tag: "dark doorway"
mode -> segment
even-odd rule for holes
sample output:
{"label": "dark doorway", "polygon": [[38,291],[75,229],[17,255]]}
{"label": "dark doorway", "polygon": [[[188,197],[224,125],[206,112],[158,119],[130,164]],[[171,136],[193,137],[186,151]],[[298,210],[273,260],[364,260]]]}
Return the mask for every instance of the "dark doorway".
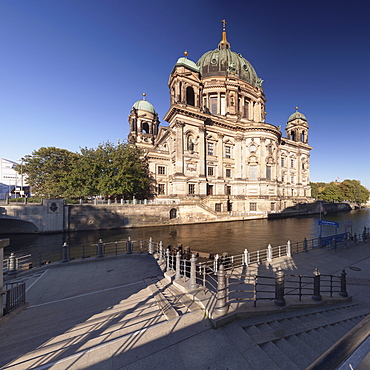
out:
{"label": "dark doorway", "polygon": [[177,217],[177,210],[174,208],[170,210],[170,219],[173,219]]}

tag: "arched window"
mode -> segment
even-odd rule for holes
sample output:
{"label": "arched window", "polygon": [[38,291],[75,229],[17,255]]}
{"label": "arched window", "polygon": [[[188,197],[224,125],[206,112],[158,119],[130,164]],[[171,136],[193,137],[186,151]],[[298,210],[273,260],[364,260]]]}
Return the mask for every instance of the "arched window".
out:
{"label": "arched window", "polygon": [[174,208],[173,207],[170,211],[170,219],[173,219],[177,217],[177,210]]}
{"label": "arched window", "polygon": [[186,89],[186,103],[189,105],[194,106],[195,104],[195,98],[194,91],[192,87],[188,86]]}
{"label": "arched window", "polygon": [[142,127],[142,132],[145,133],[149,133],[149,127],[148,122],[143,122]]}

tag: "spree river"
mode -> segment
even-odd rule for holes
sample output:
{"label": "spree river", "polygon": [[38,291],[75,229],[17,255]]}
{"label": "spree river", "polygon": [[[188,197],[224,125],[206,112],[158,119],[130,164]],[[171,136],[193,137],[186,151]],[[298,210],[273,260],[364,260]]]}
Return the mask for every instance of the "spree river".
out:
{"label": "spree river", "polygon": [[[105,242],[124,240],[129,237],[133,240],[148,240],[151,236],[155,242],[163,241],[164,246],[180,244],[184,246],[190,246],[193,250],[212,253],[218,253],[241,254],[246,248],[250,251],[266,248],[268,244],[275,246],[284,244],[289,240],[293,242],[301,241],[305,238],[310,239],[318,237],[320,232],[319,221],[319,215],[316,216],[271,220],[266,219],[189,225],[163,226],[113,230],[106,230],[47,235],[2,235],[1,238],[10,237],[11,246],[4,248],[6,256],[13,252],[18,256],[60,247],[67,241],[70,246],[79,246],[97,243],[100,238]],[[370,209],[363,209],[354,211],[325,215],[323,219],[339,223],[338,233],[346,231],[359,234],[363,232],[364,226],[370,227]],[[322,229],[322,236],[335,234],[335,229],[325,225]],[[349,227],[345,231],[344,220],[352,220],[352,231]]]}

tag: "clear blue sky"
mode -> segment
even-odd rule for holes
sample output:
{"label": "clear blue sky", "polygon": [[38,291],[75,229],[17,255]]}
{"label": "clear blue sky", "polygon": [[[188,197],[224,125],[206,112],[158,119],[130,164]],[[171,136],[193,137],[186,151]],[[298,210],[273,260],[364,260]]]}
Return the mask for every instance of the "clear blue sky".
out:
{"label": "clear blue sky", "polygon": [[309,143],[314,147],[311,158],[311,180],[328,182],[337,179],[358,179],[370,190],[369,154],[370,132],[369,112],[370,94],[370,2],[365,0],[338,1],[324,0],[193,1],[53,0],[0,0],[0,157],[16,161],[42,146],[54,146],[78,152],[81,147],[96,147],[99,143],[126,139],[128,132],[127,117],[133,103],[141,98],[143,91],[156,109],[163,125],[163,118],[169,106],[168,77],[178,58],[187,50],[190,58],[195,61],[205,52],[216,48],[221,38],[221,19],[227,19],[227,36],[232,50],[240,53],[250,61],[264,82],[264,89],[267,99],[267,122],[285,127],[287,119],[297,106],[307,118],[310,126]]}

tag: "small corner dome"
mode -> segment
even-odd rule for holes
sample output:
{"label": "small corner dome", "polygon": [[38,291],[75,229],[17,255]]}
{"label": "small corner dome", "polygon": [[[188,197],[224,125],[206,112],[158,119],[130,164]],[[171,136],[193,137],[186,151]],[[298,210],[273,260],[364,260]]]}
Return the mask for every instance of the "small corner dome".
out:
{"label": "small corner dome", "polygon": [[149,102],[145,100],[138,100],[138,101],[134,103],[133,108],[140,110],[143,110],[154,114],[156,113],[153,105]]}
{"label": "small corner dome", "polygon": [[191,60],[186,57],[180,57],[177,61],[175,67],[178,66],[183,66],[188,68],[196,72],[199,72],[199,67]]}
{"label": "small corner dome", "polygon": [[288,122],[290,122],[297,119],[300,119],[304,121],[307,121],[306,117],[302,113],[298,112],[298,109],[297,111],[290,115],[289,119],[288,117]]}

